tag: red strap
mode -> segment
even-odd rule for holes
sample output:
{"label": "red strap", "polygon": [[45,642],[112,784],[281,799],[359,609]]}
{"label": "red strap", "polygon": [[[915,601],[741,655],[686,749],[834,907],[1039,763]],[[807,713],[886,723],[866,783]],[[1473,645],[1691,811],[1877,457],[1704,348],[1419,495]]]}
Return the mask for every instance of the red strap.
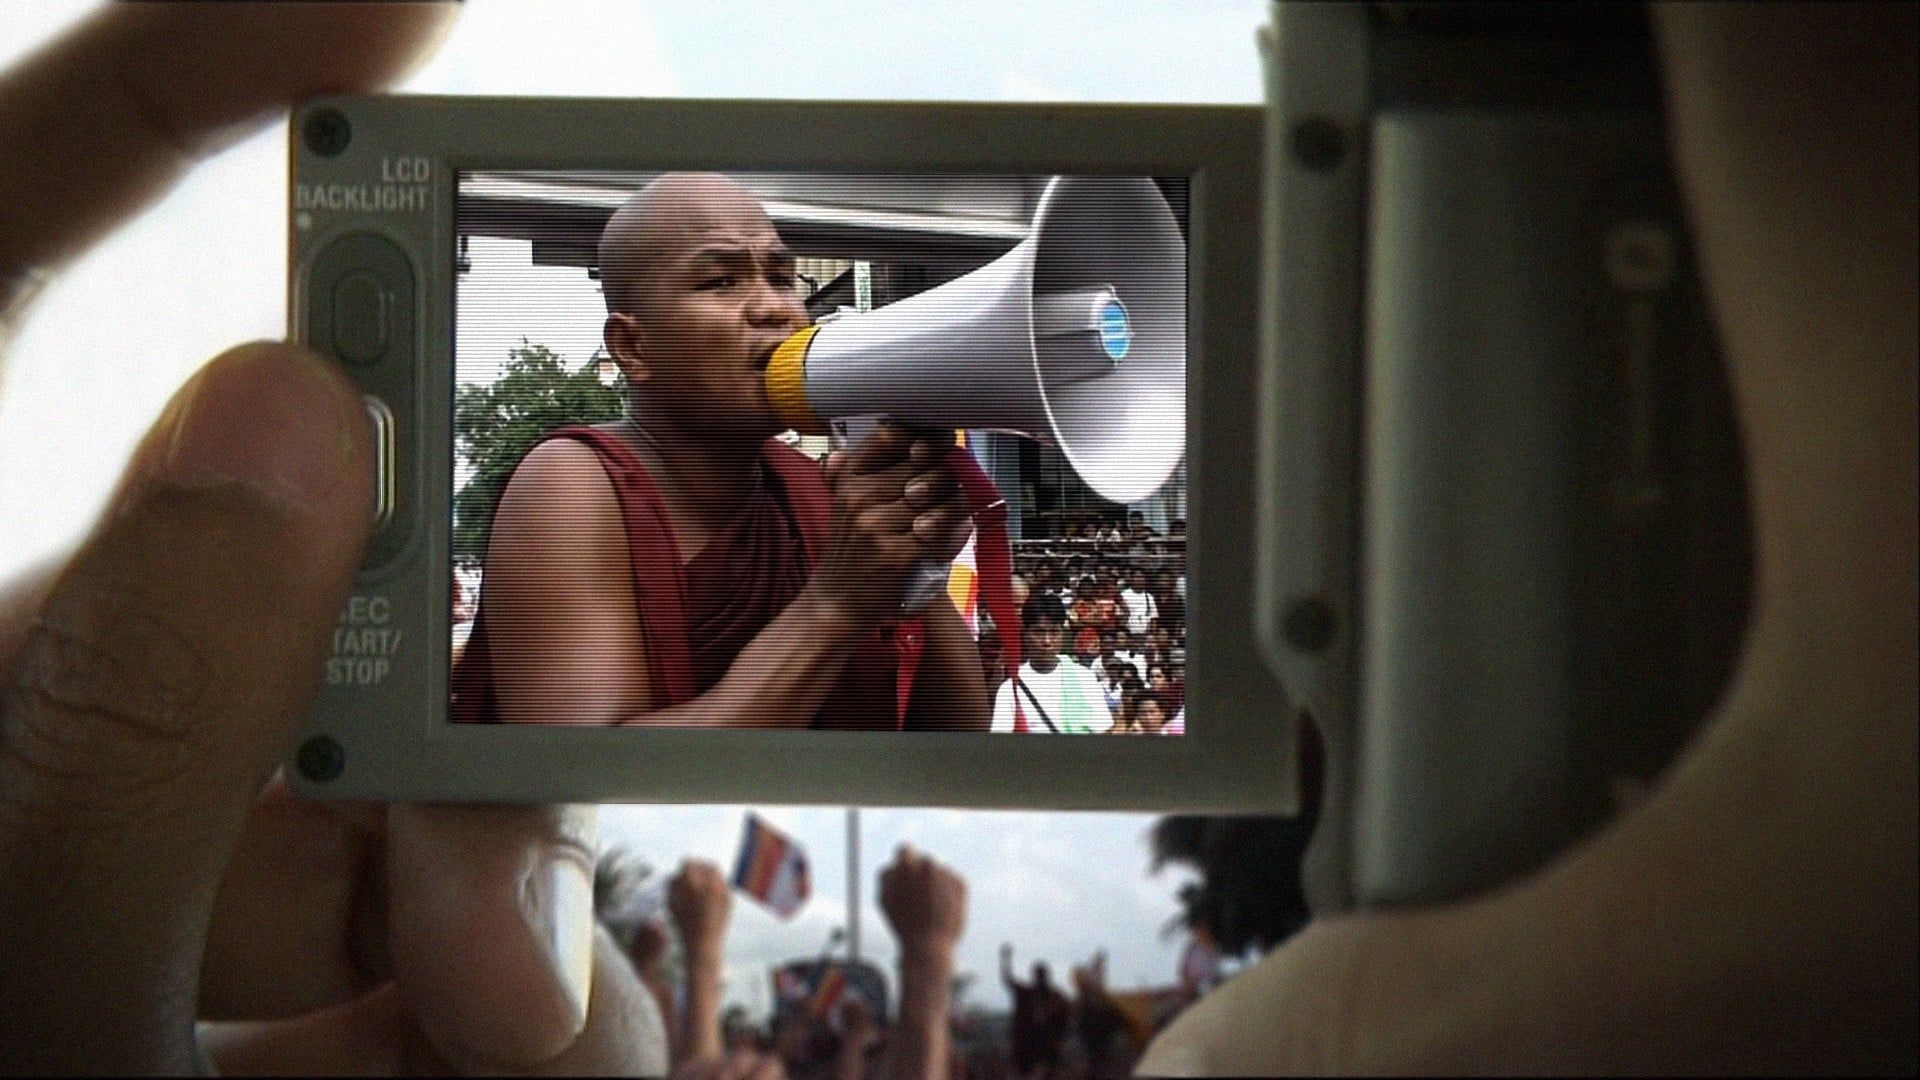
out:
{"label": "red strap", "polygon": [[896,675],[896,730],[904,730],[906,717],[918,668],[923,655],[926,635],[923,616],[915,616],[898,621],[892,632],[892,638],[897,660]]}
{"label": "red strap", "polygon": [[[664,505],[646,467],[625,441],[592,427],[579,426],[560,429],[549,436],[587,443],[602,457],[623,509],[639,613],[652,685],[652,708],[658,709],[692,700],[696,695],[688,636],[685,573]],[[813,460],[772,438],[762,448],[762,458],[780,479],[807,552],[809,565],[815,560],[831,521],[831,498]]]}
{"label": "red strap", "polygon": [[[1021,632],[1019,616],[1012,599],[1012,559],[1007,527],[1007,504],[996,486],[964,445],[950,448],[943,462],[966,498],[975,527],[975,560],[981,596],[1002,639],[1002,654],[1009,677],[1016,675],[1021,663]],[[899,661],[897,681],[898,718],[902,726],[925,639],[923,619],[902,620],[894,638]],[[1015,731],[1021,733],[1028,731],[1018,694],[1014,695]]]}
{"label": "red strap", "polygon": [[833,506],[832,495],[821,476],[819,463],[776,439],[770,439],[763,445],[762,458],[779,478],[800,530],[809,566],[816,564],[831,527]]}
{"label": "red strap", "polygon": [[549,436],[587,443],[604,460],[623,512],[631,560],[633,582],[651,680],[651,708],[658,709],[692,700],[695,696],[691,655],[688,647],[685,576],[665,507],[643,463],[624,441],[594,428],[581,426],[560,429]]}
{"label": "red strap", "polygon": [[[763,449],[763,457],[780,479],[800,528],[809,566],[816,565],[831,528],[833,510],[832,495],[821,475],[819,463],[776,439],[769,439]],[[896,655],[896,730],[903,730],[907,708],[924,643],[924,622],[917,617],[882,629],[882,634],[891,638]]]}
{"label": "red strap", "polygon": [[[574,426],[552,434],[589,444],[614,467],[607,470],[623,505],[641,511],[625,513],[636,588],[645,636],[656,709],[693,699],[692,664],[686,638],[685,577],[665,509],[644,465],[622,440],[592,428]],[[983,599],[1001,636],[1008,675],[1016,673],[1021,663],[1020,626],[1011,591],[1012,560],[1006,525],[1007,507],[999,491],[966,448],[952,447],[944,461],[965,495],[976,526],[976,563]],[[831,500],[812,460],[771,439],[762,456],[780,477],[813,561],[830,521]],[[896,724],[902,728],[925,643],[924,620],[917,617],[899,621],[892,634],[898,662],[896,681]],[[1027,731],[1024,714],[1015,695],[1015,731]]]}

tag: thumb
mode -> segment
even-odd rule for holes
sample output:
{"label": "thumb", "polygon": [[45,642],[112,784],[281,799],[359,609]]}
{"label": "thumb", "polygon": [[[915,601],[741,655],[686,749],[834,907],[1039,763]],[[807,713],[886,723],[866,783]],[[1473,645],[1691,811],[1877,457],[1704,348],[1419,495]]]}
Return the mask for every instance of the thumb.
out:
{"label": "thumb", "polygon": [[192,1024],[199,968],[213,896],[250,804],[311,700],[327,639],[349,586],[368,531],[370,453],[360,396],[323,361],[290,346],[259,344],[234,349],[211,362],[178,394],[137,451],[122,489],[98,529],[57,579],[23,640],[0,702],[0,984],[10,988],[0,1019],[0,1057],[12,1070],[175,1072],[195,1067]]}

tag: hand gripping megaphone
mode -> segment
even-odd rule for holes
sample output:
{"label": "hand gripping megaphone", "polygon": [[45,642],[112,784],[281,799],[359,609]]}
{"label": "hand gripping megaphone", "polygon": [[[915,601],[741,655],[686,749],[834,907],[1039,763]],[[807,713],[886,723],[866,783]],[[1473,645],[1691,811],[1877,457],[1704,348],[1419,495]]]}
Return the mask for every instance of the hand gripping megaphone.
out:
{"label": "hand gripping megaphone", "polygon": [[[1146,178],[1056,176],[1046,186],[1027,238],[994,262],[914,298],[808,327],[781,344],[771,357],[766,375],[769,400],[780,419],[802,433],[827,434],[834,419],[883,417],[909,426],[1010,432],[1056,445],[1084,482],[1106,499],[1129,504],[1156,492],[1176,467],[1185,449],[1186,245],[1158,185]],[[935,564],[910,588],[904,610],[918,610],[946,571]]]}

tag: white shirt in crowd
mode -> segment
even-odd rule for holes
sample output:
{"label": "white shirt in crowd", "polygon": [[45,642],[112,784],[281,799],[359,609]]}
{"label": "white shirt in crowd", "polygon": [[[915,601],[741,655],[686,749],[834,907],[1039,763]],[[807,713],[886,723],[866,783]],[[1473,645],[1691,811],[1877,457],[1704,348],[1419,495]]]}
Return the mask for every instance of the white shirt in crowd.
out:
{"label": "white shirt in crowd", "polygon": [[1150,620],[1158,617],[1157,603],[1150,593],[1135,590],[1130,587],[1120,592],[1119,597],[1128,612],[1128,629],[1130,633],[1138,635],[1146,632]]}
{"label": "white shirt in crowd", "polygon": [[1021,707],[1029,732],[1049,733],[1050,729],[1041,716],[1041,709],[1062,734],[1106,733],[1112,729],[1113,719],[1103,690],[1091,670],[1062,655],[1051,672],[1039,673],[1028,662],[1021,665],[1017,675],[1025,690],[1017,690],[1012,680],[1004,681],[997,692],[990,731],[994,733],[1013,733],[1015,717],[1014,694],[1019,693]]}

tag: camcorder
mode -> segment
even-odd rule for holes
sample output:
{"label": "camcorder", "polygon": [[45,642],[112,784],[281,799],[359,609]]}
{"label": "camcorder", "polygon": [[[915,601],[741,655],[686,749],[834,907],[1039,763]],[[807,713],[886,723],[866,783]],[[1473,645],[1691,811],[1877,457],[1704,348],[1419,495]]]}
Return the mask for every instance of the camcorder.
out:
{"label": "camcorder", "polygon": [[[1456,896],[1524,871],[1593,826],[1683,743],[1727,681],[1744,624],[1750,558],[1738,446],[1672,174],[1646,12],[1635,6],[1277,4],[1263,33],[1266,107],[361,97],[308,102],[290,122],[290,330],[358,380],[379,442],[375,533],[289,774],[313,796],[412,800],[722,802],[1110,809],[1315,815],[1308,890],[1321,909]],[[934,446],[972,516],[966,545],[885,583],[884,611],[854,627],[817,615],[818,571],[847,525],[832,474],[892,426]]]}

